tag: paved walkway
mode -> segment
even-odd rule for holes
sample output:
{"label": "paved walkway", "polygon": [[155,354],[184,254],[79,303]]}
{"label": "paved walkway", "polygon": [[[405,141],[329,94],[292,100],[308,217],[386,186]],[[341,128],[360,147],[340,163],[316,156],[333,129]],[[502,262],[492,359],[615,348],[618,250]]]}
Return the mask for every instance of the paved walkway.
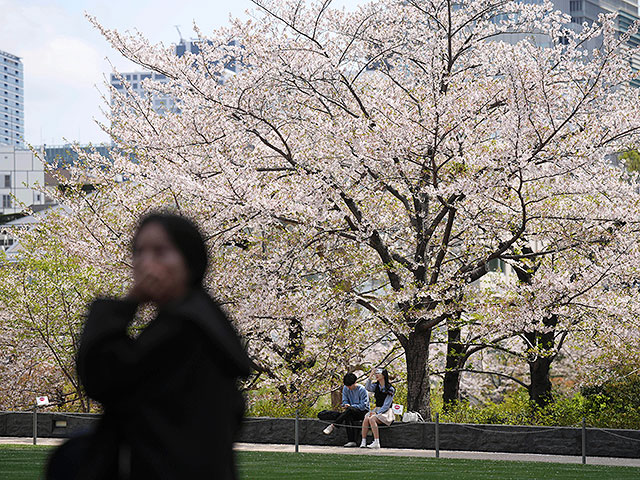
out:
{"label": "paved walkway", "polygon": [[[519,461],[561,463],[582,463],[582,457],[578,456],[543,455],[537,454],[521,454],[490,452],[446,451],[440,450],[440,458],[461,459],[490,460]],[[395,456],[435,458],[435,450],[429,450],[383,448],[376,450],[352,448],[305,445],[300,445],[299,451],[305,453],[338,454]],[[239,451],[261,451],[294,452],[294,445],[264,444],[251,444],[239,443],[234,446]],[[600,457],[587,457],[587,463],[594,465],[606,465],[640,467],[640,459]]]}
{"label": "paved walkway", "polygon": [[[440,450],[440,458],[459,459],[492,460],[564,463],[570,464],[581,463],[581,457],[552,455],[503,453],[491,452],[445,451]],[[377,450],[322,446],[300,445],[299,451],[305,453],[394,456],[435,458],[435,450],[427,450],[384,448]],[[294,452],[294,445],[237,443],[234,448],[238,451],[292,452]],[[640,467],[640,459],[600,457],[587,457],[587,463],[594,465],[604,465]],[[0,437],[0,444],[11,444],[32,445],[33,439],[29,437]],[[40,438],[36,441],[38,445],[57,445],[63,442],[63,439]]]}

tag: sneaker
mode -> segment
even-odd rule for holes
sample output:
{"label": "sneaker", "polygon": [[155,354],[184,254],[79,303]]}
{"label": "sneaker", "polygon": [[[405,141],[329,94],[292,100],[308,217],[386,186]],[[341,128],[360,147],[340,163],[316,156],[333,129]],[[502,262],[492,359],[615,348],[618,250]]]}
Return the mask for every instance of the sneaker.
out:
{"label": "sneaker", "polygon": [[366,441],[364,438],[359,446],[361,448],[366,448],[367,444],[366,446]]}
{"label": "sneaker", "polygon": [[331,434],[334,430],[334,428],[335,428],[333,424],[331,424],[327,426],[323,431],[324,434],[327,435]]}
{"label": "sneaker", "polygon": [[357,446],[356,442],[351,441],[347,443],[343,446],[345,447],[350,448],[356,447]]}
{"label": "sneaker", "polygon": [[381,448],[379,443],[377,442],[372,442],[371,444],[367,445],[367,448],[375,449],[379,449]]}

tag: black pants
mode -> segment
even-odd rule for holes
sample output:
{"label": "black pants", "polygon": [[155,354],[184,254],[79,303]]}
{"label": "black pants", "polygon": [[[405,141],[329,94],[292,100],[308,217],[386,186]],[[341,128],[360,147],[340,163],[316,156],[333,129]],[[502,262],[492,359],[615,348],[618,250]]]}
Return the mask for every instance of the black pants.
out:
{"label": "black pants", "polygon": [[360,430],[360,423],[364,418],[367,412],[367,411],[358,409],[354,407],[349,407],[342,412],[327,410],[322,411],[317,415],[320,420],[331,422],[337,426],[345,426],[349,443],[350,442],[356,442],[358,438],[358,433]]}

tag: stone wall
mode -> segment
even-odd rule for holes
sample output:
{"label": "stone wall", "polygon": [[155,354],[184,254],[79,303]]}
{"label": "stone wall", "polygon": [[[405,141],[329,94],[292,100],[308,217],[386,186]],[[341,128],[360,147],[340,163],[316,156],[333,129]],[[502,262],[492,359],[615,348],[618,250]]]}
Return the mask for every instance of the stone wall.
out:
{"label": "stone wall", "polygon": [[[543,427],[453,424],[444,423],[439,425],[440,450],[456,450],[564,455],[581,456],[581,429],[568,427]],[[631,458],[640,458],[640,431],[586,428],[586,456],[603,456]],[[284,418],[246,418],[237,441],[251,443],[294,444],[295,420]],[[381,443],[384,447],[435,450],[435,424],[430,422],[407,424],[397,422],[388,427],[381,427]],[[94,425],[98,415],[91,414],[38,413],[38,437],[64,438],[88,430]],[[314,419],[299,419],[299,444],[339,446],[346,442],[346,435],[343,428],[339,428],[331,435],[323,435],[322,430],[327,424]],[[32,412],[0,412],[0,436],[15,436],[32,437]],[[210,429],[215,435],[215,424]]]}
{"label": "stone wall", "polygon": [[[542,427],[491,425],[477,425],[440,423],[439,428],[440,450],[449,450],[524,453],[580,456],[582,452],[581,438],[582,434],[581,428],[561,427]],[[640,458],[640,431],[634,430],[592,429],[586,428],[586,448],[587,456],[606,456],[630,458]],[[385,447],[435,450],[435,424],[430,422],[406,424],[399,422],[380,429],[381,445]],[[294,443],[294,419],[247,418],[239,438],[240,442],[261,443],[278,443],[289,444]],[[332,435],[322,435],[322,430],[327,424],[313,419],[300,419],[299,428],[299,444],[341,446],[347,441],[345,431],[339,427]]]}

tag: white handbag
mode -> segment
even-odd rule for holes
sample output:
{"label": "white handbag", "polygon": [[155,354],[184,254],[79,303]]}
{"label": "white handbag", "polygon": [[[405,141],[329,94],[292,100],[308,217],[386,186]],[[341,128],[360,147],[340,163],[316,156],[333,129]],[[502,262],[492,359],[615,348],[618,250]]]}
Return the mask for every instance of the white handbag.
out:
{"label": "white handbag", "polygon": [[411,423],[424,422],[424,420],[420,413],[416,412],[406,411],[402,417],[402,421],[406,423]]}

